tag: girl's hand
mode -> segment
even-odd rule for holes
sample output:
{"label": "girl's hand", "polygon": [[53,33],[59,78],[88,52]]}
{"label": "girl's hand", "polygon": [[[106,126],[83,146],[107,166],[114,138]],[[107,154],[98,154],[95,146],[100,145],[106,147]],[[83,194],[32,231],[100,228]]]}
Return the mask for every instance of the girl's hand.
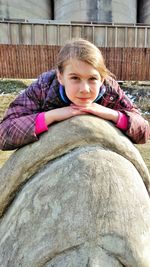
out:
{"label": "girl's hand", "polygon": [[80,109],[76,109],[71,105],[69,106],[60,108],[51,110],[46,112],[45,113],[45,121],[47,125],[48,125],[54,122],[58,121],[62,121],[69,118],[80,115],[87,114],[87,113]]}
{"label": "girl's hand", "polygon": [[96,103],[91,103],[90,105],[84,106],[80,106],[72,105],[72,108],[75,110],[79,110],[86,113],[89,113],[102,118],[104,119],[114,121],[112,122],[116,123],[118,119],[118,113],[117,111],[103,106]]}

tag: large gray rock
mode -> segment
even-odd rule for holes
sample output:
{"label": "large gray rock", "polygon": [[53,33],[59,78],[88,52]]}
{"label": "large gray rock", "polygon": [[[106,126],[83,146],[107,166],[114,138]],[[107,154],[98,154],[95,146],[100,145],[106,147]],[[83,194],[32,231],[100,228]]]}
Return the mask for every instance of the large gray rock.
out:
{"label": "large gray rock", "polygon": [[142,267],[150,267],[150,199],[148,193],[150,189],[150,177],[147,169],[138,151],[130,141],[117,129],[110,123],[93,116],[78,116],[50,127],[48,132],[42,135],[39,141],[24,147],[14,153],[1,170],[0,181],[0,266],[5,267],[79,267],[117,267],[121,266]]}

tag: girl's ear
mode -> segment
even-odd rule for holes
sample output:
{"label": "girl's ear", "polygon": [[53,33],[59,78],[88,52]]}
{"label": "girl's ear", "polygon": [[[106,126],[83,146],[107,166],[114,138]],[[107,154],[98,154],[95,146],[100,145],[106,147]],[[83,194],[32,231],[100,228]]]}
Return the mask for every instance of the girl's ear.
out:
{"label": "girl's ear", "polygon": [[63,85],[63,79],[62,75],[59,71],[58,69],[57,72],[57,78],[59,82],[59,83]]}

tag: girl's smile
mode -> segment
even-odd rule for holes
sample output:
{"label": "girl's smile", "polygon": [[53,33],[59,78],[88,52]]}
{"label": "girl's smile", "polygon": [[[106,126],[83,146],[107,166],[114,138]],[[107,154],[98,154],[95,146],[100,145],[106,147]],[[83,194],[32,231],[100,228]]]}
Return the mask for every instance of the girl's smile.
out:
{"label": "girl's smile", "polygon": [[75,59],[71,59],[73,60],[68,61],[64,69],[63,73],[58,72],[57,77],[58,75],[58,81],[65,87],[65,91],[67,96],[70,100],[70,101],[76,105],[80,105],[84,106],[92,103],[97,97],[99,93],[100,88],[102,84],[102,80],[100,75],[98,71],[95,69],[89,64],[80,60]]}

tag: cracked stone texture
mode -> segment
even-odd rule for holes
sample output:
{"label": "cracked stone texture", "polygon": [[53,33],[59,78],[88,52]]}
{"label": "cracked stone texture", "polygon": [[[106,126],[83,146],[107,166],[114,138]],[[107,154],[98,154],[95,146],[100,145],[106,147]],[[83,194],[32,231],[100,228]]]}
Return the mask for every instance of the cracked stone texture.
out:
{"label": "cracked stone texture", "polygon": [[14,153],[0,171],[0,266],[5,267],[116,267],[122,266],[141,267],[150,267],[150,199],[148,194],[150,186],[150,176],[142,158],[135,146],[117,129],[110,123],[93,116],[78,116],[51,126],[48,132],[42,135],[38,142],[25,146]]}

